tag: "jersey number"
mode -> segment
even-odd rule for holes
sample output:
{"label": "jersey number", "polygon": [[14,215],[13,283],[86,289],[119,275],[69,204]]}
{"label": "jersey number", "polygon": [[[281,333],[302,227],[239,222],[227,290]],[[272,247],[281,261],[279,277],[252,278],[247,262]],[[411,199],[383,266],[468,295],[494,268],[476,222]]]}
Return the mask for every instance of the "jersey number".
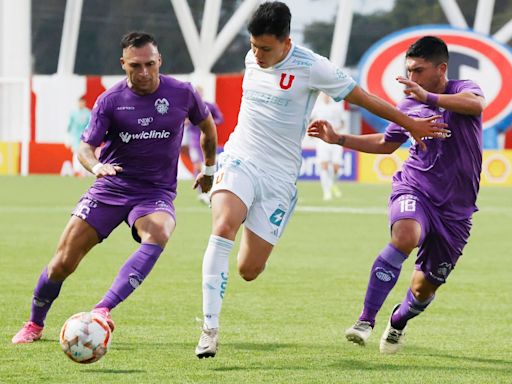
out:
{"label": "jersey number", "polygon": [[400,202],[400,212],[415,212],[416,210],[416,200],[410,199],[406,199],[401,201]]}

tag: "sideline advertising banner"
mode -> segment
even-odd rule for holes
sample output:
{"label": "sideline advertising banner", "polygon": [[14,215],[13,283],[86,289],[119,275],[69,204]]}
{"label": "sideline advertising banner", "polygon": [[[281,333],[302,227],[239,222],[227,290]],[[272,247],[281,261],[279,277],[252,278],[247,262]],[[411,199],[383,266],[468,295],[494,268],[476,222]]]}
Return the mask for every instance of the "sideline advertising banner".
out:
{"label": "sideline advertising banner", "polygon": [[[358,181],[362,183],[387,184],[391,182],[393,174],[400,169],[403,162],[408,156],[408,149],[399,149],[392,154],[386,155],[382,155],[359,153],[359,176]],[[484,150],[481,178],[481,185],[486,186],[490,185],[497,186],[512,186],[512,150]]]}
{"label": "sideline advertising banner", "polygon": [[0,142],[0,175],[15,175],[19,174],[20,156],[20,144],[16,142]]}

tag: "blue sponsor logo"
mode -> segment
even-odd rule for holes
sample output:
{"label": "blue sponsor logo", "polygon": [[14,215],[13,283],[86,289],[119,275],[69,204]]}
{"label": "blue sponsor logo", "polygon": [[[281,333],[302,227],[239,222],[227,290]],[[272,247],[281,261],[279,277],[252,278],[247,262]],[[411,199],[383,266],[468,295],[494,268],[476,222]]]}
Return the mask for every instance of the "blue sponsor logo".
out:
{"label": "blue sponsor logo", "polygon": [[[320,168],[316,158],[316,151],[313,149],[302,149],[302,163],[299,176],[299,180],[319,180]],[[356,181],[357,173],[357,152],[345,149],[344,150],[342,156],[341,167],[338,176],[338,180],[351,181]]]}
{"label": "blue sponsor logo", "polygon": [[277,226],[280,226],[284,218],[285,213],[286,212],[281,209],[277,208],[270,217],[269,219],[271,223]]}

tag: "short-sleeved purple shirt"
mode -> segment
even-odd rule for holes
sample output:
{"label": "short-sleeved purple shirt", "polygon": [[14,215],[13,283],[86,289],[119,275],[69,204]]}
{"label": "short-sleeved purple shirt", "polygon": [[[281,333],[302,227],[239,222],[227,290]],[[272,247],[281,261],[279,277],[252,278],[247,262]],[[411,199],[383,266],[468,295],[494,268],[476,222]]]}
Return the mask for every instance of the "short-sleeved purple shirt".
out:
{"label": "short-sleeved purple shirt", "polygon": [[[188,129],[189,137],[188,135],[189,141],[189,146],[194,148],[200,152],[200,139],[201,131],[198,126],[193,124],[189,124]],[[212,115],[212,117],[216,125],[223,123],[224,119],[222,114],[216,104],[205,102],[208,108]]]}
{"label": "short-sleeved purple shirt", "polygon": [[187,117],[193,124],[198,124],[209,116],[209,110],[198,94],[189,83],[182,82],[167,76],[160,75],[160,85],[154,93],[142,96],[135,93],[128,87],[126,79],[116,84],[99,97],[92,111],[91,119],[88,127],[82,136],[82,141],[96,147],[104,143],[99,159],[103,163],[117,164],[124,169],[116,175],[97,179],[88,192],[95,198],[107,204],[122,205],[128,202],[147,197],[157,190],[175,196],[177,180],[177,167],[183,133],[184,122]]}
{"label": "short-sleeved purple shirt", "polygon": [[[435,107],[428,106],[412,98],[406,98],[398,104],[398,109],[404,113],[414,118],[422,118],[437,115],[442,115],[442,120],[448,124],[448,129],[452,132],[443,138],[423,138],[428,150],[422,152],[415,142],[409,150],[409,157],[404,163],[401,171],[397,172],[393,178],[393,191],[392,196],[403,193],[420,193],[426,196],[442,213],[444,217],[451,219],[467,219],[477,210],[476,201],[479,188],[482,159],[482,116],[465,115]],[[449,80],[444,94],[454,94],[464,92],[469,92],[483,97],[480,87],[470,80]],[[391,142],[405,142],[411,135],[401,127],[393,123],[386,128],[385,140]]]}

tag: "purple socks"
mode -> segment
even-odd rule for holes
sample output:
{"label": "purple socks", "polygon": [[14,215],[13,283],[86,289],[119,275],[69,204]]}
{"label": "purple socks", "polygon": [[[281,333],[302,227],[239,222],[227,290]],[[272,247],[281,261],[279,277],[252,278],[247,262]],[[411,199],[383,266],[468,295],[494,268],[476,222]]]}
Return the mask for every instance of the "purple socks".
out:
{"label": "purple socks", "polygon": [[44,321],[53,302],[58,297],[62,284],[62,282],[53,281],[48,278],[47,267],[45,267],[34,289],[34,294],[32,302],[30,320],[31,321],[40,326],[44,326]]}
{"label": "purple socks", "polygon": [[375,261],[372,267],[364,302],[364,307],[359,319],[361,321],[368,321],[373,328],[375,322],[375,318],[389,293],[396,283],[400,273],[402,265],[408,256],[397,249],[389,243],[381,252]]}
{"label": "purple socks", "polygon": [[403,301],[398,309],[394,313],[391,318],[391,326],[396,329],[400,330],[404,329],[408,321],[409,320],[417,316],[426,309],[426,308],[434,299],[435,295],[432,295],[430,298],[423,302],[418,301],[414,296],[411,290],[409,289]]}
{"label": "purple socks", "polygon": [[152,269],[163,250],[159,245],[146,243],[142,243],[139,248],[125,263],[119,271],[112,285],[99,303],[94,308],[106,307],[110,310],[126,299],[143,281]]}

